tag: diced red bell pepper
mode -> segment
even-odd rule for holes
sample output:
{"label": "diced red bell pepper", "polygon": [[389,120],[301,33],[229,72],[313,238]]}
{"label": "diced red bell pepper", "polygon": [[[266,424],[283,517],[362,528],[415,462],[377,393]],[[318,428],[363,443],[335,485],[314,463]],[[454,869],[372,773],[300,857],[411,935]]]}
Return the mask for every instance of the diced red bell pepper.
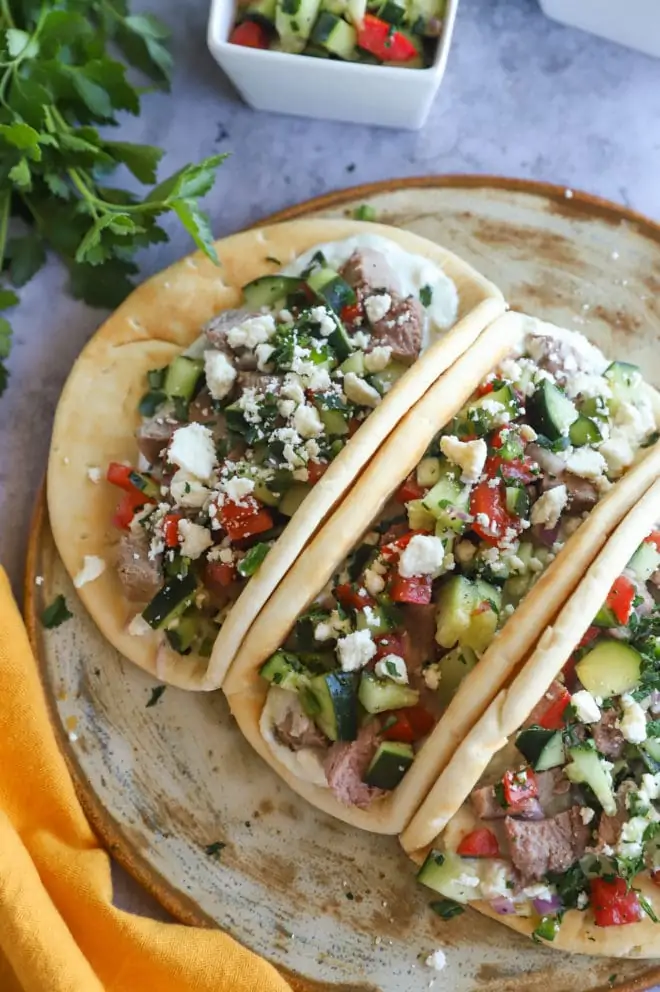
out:
{"label": "diced red bell pepper", "polygon": [[493,380],[491,380],[486,382],[482,383],[477,387],[476,392],[477,396],[483,396],[493,392],[494,388]]}
{"label": "diced red bell pepper", "polygon": [[349,438],[353,437],[363,422],[355,416],[348,421],[348,434]]}
{"label": "diced red bell pepper", "polygon": [[388,714],[385,723],[385,729],[382,730],[380,736],[385,740],[412,744],[415,739],[414,732],[407,716],[401,711],[394,711]]}
{"label": "diced red bell pepper", "polygon": [[179,544],[178,523],[182,518],[182,514],[166,514],[163,519],[163,536],[166,547],[171,548],[176,548]]}
{"label": "diced red bell pepper", "polygon": [[538,785],[534,771],[529,767],[518,770],[509,770],[504,774],[502,782],[504,793],[504,797],[510,812],[520,803],[538,797]]}
{"label": "diced red bell pepper", "polygon": [[460,856],[469,857],[498,857],[500,853],[497,839],[494,833],[487,828],[479,828],[466,835],[460,842],[457,848],[457,852]]}
{"label": "diced red bell pepper", "polygon": [[429,532],[420,529],[409,531],[394,540],[389,542],[381,547],[381,555],[387,558],[397,555],[406,548],[414,536],[419,535],[427,535]]}
{"label": "diced red bell pepper", "polygon": [[538,464],[532,459],[526,456],[509,460],[504,459],[499,456],[491,456],[486,460],[484,471],[489,478],[493,478],[499,475],[506,481],[529,483],[535,480],[539,476]]}
{"label": "diced red bell pepper", "polygon": [[615,580],[606,599],[606,605],[612,612],[620,625],[626,625],[630,617],[636,592],[634,583],[627,577],[622,575]]}
{"label": "diced red bell pepper", "polygon": [[207,562],[205,569],[205,579],[210,584],[216,584],[223,587],[230,585],[237,577],[236,567],[231,563],[217,562]]}
{"label": "diced red bell pepper", "polygon": [[428,575],[414,576],[407,578],[397,573],[391,580],[389,590],[391,599],[396,602],[424,605],[428,605],[431,601],[432,595],[432,577]]}
{"label": "diced red bell pepper", "polygon": [[273,525],[273,520],[270,512],[252,496],[247,496],[239,503],[226,500],[219,509],[219,515],[223,526],[231,541],[238,541],[271,529]]}
{"label": "diced red bell pepper", "polygon": [[312,485],[316,484],[325,473],[329,467],[327,462],[318,462],[310,460],[306,466],[308,474],[308,482]]}
{"label": "diced red bell pepper", "polygon": [[393,654],[406,659],[406,645],[405,634],[391,633],[387,633],[374,637],[373,639],[377,649],[373,661],[375,662],[385,657],[389,654]]}
{"label": "diced red bell pepper", "polygon": [[137,487],[134,486],[129,477],[133,470],[132,467],[115,462],[110,462],[107,469],[106,478],[108,482],[128,492],[134,491]]}
{"label": "diced red bell pepper", "polygon": [[399,488],[394,496],[397,502],[404,504],[413,500],[420,499],[428,490],[424,487],[420,486],[416,479],[414,472],[409,476]]}
{"label": "diced red bell pepper", "polygon": [[339,603],[346,608],[350,609],[361,610],[366,606],[374,606],[375,600],[367,592],[365,588],[345,583],[334,588],[334,594]]}
{"label": "diced red bell pepper", "polygon": [[627,924],[637,922],[642,918],[643,912],[640,905],[637,893],[628,887],[626,881],[622,878],[607,879],[600,877],[592,878],[590,887],[591,905],[594,915],[596,925],[603,927]]}
{"label": "diced red bell pepper", "polygon": [[539,719],[538,724],[545,729],[550,730],[560,730],[564,725],[564,713],[570,702],[571,695],[566,688],[556,682],[556,691],[552,692],[553,697],[549,702],[547,708]]}
{"label": "diced red bell pepper", "polygon": [[[513,516],[507,511],[504,480],[497,479],[497,486],[493,487],[489,485],[489,480],[484,480],[472,488],[470,499],[470,512],[475,518],[471,526],[476,533],[490,544],[496,545],[502,541],[509,530],[516,534],[521,530],[521,519]],[[479,519],[480,514],[487,518],[487,523]]]}
{"label": "diced red bell pepper", "polygon": [[145,504],[153,501],[148,499],[136,488],[132,486],[132,491],[128,491],[124,492],[112,520],[113,525],[121,529],[128,529],[137,509]]}
{"label": "diced red bell pepper", "polygon": [[344,306],[341,311],[341,319],[344,324],[351,325],[362,317],[362,305],[358,302],[355,303]]}
{"label": "diced red bell pepper", "polygon": [[380,734],[384,739],[409,743],[415,743],[430,733],[436,722],[434,717],[421,705],[394,710],[387,714],[389,718],[396,718],[395,722],[391,722]]}
{"label": "diced red bell pepper", "polygon": [[269,40],[268,33],[262,25],[254,21],[245,21],[233,28],[228,42],[246,47],[265,49],[269,49]]}
{"label": "diced red bell pepper", "polygon": [[436,723],[435,717],[426,709],[421,705],[417,705],[398,710],[399,713],[406,716],[413,730],[416,741],[428,735],[433,729]]}
{"label": "diced red bell pepper", "polygon": [[644,543],[650,543],[655,547],[658,552],[660,552],[660,530],[655,530],[650,535],[645,538]]}
{"label": "diced red bell pepper", "polygon": [[357,42],[358,46],[385,62],[391,61],[404,62],[413,58],[418,54],[414,44],[404,35],[393,28],[391,24],[367,12],[363,18],[361,26],[358,30]]}

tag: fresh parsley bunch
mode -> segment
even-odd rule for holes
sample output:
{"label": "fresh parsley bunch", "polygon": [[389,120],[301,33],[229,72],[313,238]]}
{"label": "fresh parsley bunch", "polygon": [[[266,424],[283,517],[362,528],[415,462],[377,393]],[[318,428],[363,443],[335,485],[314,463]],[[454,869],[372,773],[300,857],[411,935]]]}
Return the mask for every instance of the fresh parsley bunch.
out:
{"label": "fresh parsley bunch", "polygon": [[[223,155],[212,156],[196,165],[188,165],[156,186],[156,171],[164,151],[156,147],[110,140],[96,128],[116,125],[116,112],[140,113],[140,92],[127,76],[128,66],[138,70],[160,87],[168,90],[172,61],[165,44],[169,31],[154,15],[131,15],[126,0],[0,0],[0,271],[16,289],[26,284],[45,262],[47,248],[56,253],[68,267],[72,295],[94,306],[115,308],[128,293],[138,269],[133,259],[138,249],[169,239],[157,219],[168,211],[174,211],[197,245],[216,261],[208,218],[200,209],[197,201],[211,189]],[[122,163],[141,183],[153,186],[143,198],[105,183]],[[12,328],[6,318],[0,316],[0,394],[7,384],[7,370],[1,361],[9,355]],[[18,304],[18,296],[5,285],[0,285],[0,311]],[[24,223],[18,236],[10,236],[11,218],[20,218]]]}

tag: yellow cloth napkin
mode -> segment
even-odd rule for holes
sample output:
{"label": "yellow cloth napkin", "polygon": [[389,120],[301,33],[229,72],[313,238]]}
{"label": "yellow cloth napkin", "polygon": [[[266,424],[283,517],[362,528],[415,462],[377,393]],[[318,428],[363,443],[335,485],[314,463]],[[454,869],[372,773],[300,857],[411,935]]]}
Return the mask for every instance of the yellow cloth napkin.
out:
{"label": "yellow cloth napkin", "polygon": [[41,686],[27,636],[4,570],[0,569],[0,991],[7,992],[215,992],[291,992],[290,987],[272,966],[221,932],[162,923],[129,914],[113,907],[109,856],[100,848],[79,804],[65,764],[54,739]]}

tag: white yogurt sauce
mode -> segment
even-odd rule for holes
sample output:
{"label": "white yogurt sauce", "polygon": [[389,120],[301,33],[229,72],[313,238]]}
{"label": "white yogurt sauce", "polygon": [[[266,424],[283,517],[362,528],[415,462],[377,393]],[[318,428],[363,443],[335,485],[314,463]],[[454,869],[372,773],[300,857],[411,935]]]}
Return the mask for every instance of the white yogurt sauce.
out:
{"label": "white yogurt sauce", "polygon": [[300,704],[296,693],[290,692],[273,685],[269,690],[260,719],[260,731],[274,756],[294,775],[298,778],[316,785],[327,788],[328,784],[320,755],[316,749],[308,747],[295,752],[279,742],[274,734],[274,726],[281,723],[289,713],[301,713]]}
{"label": "white yogurt sauce", "polygon": [[413,295],[418,299],[420,290],[428,285],[432,293],[431,303],[425,310],[426,318],[422,344],[423,350],[457,321],[459,301],[456,285],[436,264],[427,258],[406,251],[397,244],[381,236],[367,233],[353,236],[347,239],[318,245],[299,256],[281,272],[286,275],[297,275],[309,265],[315,253],[321,251],[330,267],[337,270],[346,262],[356,249],[371,248],[379,252],[385,257],[398,278],[399,288],[403,296]]}

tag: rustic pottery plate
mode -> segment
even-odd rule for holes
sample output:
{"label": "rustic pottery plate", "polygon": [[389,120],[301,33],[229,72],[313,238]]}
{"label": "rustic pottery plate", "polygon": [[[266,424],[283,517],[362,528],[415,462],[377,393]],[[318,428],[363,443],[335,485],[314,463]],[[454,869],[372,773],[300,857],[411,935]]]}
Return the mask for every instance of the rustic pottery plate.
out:
{"label": "rustic pottery plate", "polygon": [[[563,992],[612,988],[641,991],[660,981],[660,969],[647,962],[559,956],[470,911],[446,924],[428,909],[430,893],[415,883],[413,868],[392,838],[361,833],[312,809],[286,788],[249,748],[233,724],[221,693],[193,694],[160,686],[108,647],[82,608],[54,548],[43,499],[35,515],[27,571],[26,617],[57,734],[90,820],[115,857],[181,921],[223,928],[285,972],[297,990],[327,989],[331,992],[420,992],[434,986],[461,992]],[[382,222],[404,227],[453,249],[501,287],[512,306],[584,332],[611,353],[642,365],[646,376],[660,386],[660,228],[632,212],[559,187],[480,177],[447,177],[392,182],[341,192],[285,211],[269,221],[306,216],[340,216],[367,202]],[[53,631],[44,631],[37,620],[43,606],[63,591],[75,618]],[[438,976],[423,961],[438,946],[445,949],[449,966]]]}

